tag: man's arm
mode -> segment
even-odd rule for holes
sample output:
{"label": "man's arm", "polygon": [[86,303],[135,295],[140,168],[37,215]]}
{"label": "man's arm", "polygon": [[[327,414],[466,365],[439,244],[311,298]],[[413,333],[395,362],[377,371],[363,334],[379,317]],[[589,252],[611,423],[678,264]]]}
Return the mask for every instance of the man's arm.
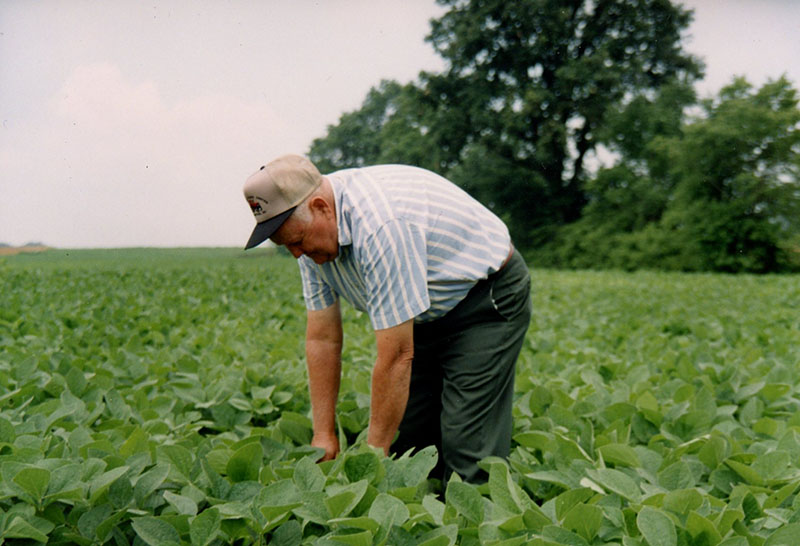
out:
{"label": "man's arm", "polygon": [[322,461],[336,458],[340,448],[335,423],[335,413],[341,377],[341,354],[343,337],[339,303],[337,302],[325,309],[307,312],[306,351],[313,424],[313,437],[310,445],[326,449]]}
{"label": "man's arm", "polygon": [[376,330],[377,358],[373,371],[371,390],[371,411],[367,441],[369,445],[382,448],[387,455],[405,411],[408,399],[413,355],[413,319],[391,328]]}

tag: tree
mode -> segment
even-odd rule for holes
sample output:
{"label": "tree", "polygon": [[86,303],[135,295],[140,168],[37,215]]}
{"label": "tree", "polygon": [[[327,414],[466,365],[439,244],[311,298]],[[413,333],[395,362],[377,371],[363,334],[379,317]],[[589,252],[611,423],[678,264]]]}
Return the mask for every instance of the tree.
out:
{"label": "tree", "polygon": [[338,124],[328,126],[326,136],[312,141],[309,157],[323,173],[349,167],[358,167],[377,162],[381,152],[381,133],[384,126],[395,110],[395,104],[402,91],[402,85],[390,80],[383,80],[379,86],[371,88],[360,109],[341,115]]}
{"label": "tree", "polygon": [[[784,77],[755,90],[741,78],[721,90],[718,97],[702,101],[698,115],[675,125],[674,120],[662,115],[658,102],[636,105],[637,115],[621,112],[618,121],[632,119],[645,121],[608,128],[622,156],[617,165],[600,171],[588,186],[592,197],[580,220],[562,229],[545,254],[548,260],[562,266],[639,268],[644,267],[665,269],[766,272],[800,268],[800,116],[797,93]],[[655,123],[663,125],[657,132],[648,128]]]}
{"label": "tree", "polygon": [[448,63],[444,73],[421,73],[418,82],[404,86],[388,81],[371,91],[360,110],[346,114],[311,146],[311,156],[327,166],[354,166],[373,161],[397,161],[425,166],[451,178],[505,216],[520,247],[539,246],[551,236],[557,226],[577,220],[586,202],[587,161],[597,147],[602,130],[612,115],[641,97],[655,98],[663,86],[677,82],[687,87],[702,73],[699,61],[681,50],[681,32],[690,23],[691,12],[663,0],[437,0],[450,10],[433,22],[428,39]]}
{"label": "tree", "polygon": [[785,268],[791,260],[793,249],[787,248],[800,231],[800,116],[797,93],[785,77],[769,82],[756,91],[743,78],[739,78],[721,90],[718,99],[704,101],[702,117],[685,128],[683,138],[672,141],[674,162],[670,173],[679,181],[662,225],[695,249],[702,258],[700,269],[765,272]]}
{"label": "tree", "polygon": [[[655,95],[664,84],[679,81],[688,85],[702,73],[700,63],[680,49],[681,32],[690,23],[690,12],[665,0],[524,0],[509,2],[502,0],[438,0],[451,10],[433,23],[430,41],[449,64],[444,74],[429,75],[423,83],[435,103],[436,125],[440,130],[436,146],[448,152],[450,165],[504,165],[493,181],[486,180],[477,188],[483,201],[501,191],[509,197],[499,207],[514,209],[513,222],[519,235],[527,236],[538,228],[576,221],[585,205],[586,160],[597,146],[598,133],[614,110],[640,96]],[[472,170],[455,169],[457,181],[469,185]],[[511,171],[513,178],[502,176]]]}

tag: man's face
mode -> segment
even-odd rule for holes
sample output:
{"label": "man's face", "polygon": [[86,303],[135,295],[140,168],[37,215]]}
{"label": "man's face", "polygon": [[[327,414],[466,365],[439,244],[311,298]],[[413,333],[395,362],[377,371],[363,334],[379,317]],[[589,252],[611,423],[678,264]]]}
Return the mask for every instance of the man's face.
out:
{"label": "man's face", "polygon": [[311,209],[311,221],[305,222],[291,215],[269,239],[275,244],[285,246],[296,259],[305,254],[317,264],[333,261],[338,255],[338,242],[335,218],[318,211]]}

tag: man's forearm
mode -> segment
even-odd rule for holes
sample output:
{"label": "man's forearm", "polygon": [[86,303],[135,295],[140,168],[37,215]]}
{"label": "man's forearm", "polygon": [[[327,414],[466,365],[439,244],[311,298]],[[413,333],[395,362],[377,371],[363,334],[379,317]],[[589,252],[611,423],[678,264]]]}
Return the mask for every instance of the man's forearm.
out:
{"label": "man's forearm", "polygon": [[367,439],[368,444],[382,449],[387,454],[403,417],[408,399],[411,370],[411,359],[401,359],[391,362],[377,362],[373,372],[371,391],[371,409],[369,427]]}
{"label": "man's forearm", "polygon": [[312,409],[313,426],[315,435],[323,435],[336,434],[335,419],[335,410],[339,392],[341,372],[341,345],[333,342],[317,341],[309,341],[306,346],[310,396]]}

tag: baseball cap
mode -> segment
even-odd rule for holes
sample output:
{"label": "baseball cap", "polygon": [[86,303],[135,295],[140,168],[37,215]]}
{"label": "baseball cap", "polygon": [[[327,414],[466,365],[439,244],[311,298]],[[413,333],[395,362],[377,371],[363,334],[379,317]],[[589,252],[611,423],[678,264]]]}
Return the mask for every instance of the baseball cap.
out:
{"label": "baseball cap", "polygon": [[309,196],[322,183],[322,176],[316,167],[310,160],[298,155],[289,154],[280,157],[263,166],[246,180],[243,190],[246,199],[255,217],[257,223],[244,250],[255,247],[270,237],[288,218],[299,204]]}

